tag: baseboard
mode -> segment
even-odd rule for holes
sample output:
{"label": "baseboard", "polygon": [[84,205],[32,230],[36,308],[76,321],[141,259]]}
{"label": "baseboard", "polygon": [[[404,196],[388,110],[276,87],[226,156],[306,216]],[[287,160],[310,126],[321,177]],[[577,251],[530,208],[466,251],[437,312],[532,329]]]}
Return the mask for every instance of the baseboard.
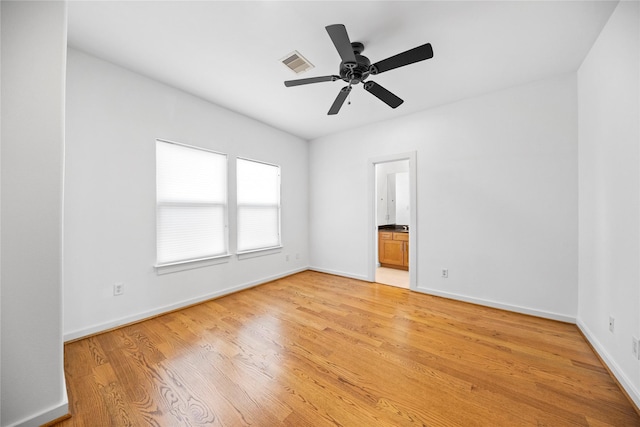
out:
{"label": "baseboard", "polygon": [[61,417],[51,420],[51,421],[41,425],[40,427],[52,427],[56,426],[60,423],[71,418],[72,417],[70,413],[67,413],[67,414]]}
{"label": "baseboard", "polygon": [[360,275],[329,269],[322,268],[318,267],[311,266],[307,268],[309,270],[340,276],[346,277],[359,280],[365,281],[369,281],[368,277],[366,276]]}
{"label": "baseboard", "polygon": [[67,397],[65,392],[63,402],[36,415],[26,418],[21,421],[9,425],[6,427],[37,427],[48,424],[54,420],[60,420],[68,416],[69,412],[69,407]]}
{"label": "baseboard", "polygon": [[185,308],[240,291],[254,287],[275,280],[308,270],[307,267],[287,271],[279,274],[227,288],[195,298],[183,301],[144,312],[121,318],[89,327],[65,333],[63,337],[64,342],[74,341],[82,338],[101,333],[117,328],[149,319],[167,313]]}
{"label": "baseboard", "polygon": [[426,288],[419,287],[414,290],[416,291],[427,294],[470,303],[504,310],[553,320],[574,324],[576,323],[576,318],[572,316],[514,305],[496,302],[494,301],[477,298]]}
{"label": "baseboard", "polygon": [[636,412],[640,413],[640,392],[633,384],[616,362],[596,338],[595,336],[583,322],[578,317],[577,322],[577,326],[596,353],[627,396],[635,406]]}

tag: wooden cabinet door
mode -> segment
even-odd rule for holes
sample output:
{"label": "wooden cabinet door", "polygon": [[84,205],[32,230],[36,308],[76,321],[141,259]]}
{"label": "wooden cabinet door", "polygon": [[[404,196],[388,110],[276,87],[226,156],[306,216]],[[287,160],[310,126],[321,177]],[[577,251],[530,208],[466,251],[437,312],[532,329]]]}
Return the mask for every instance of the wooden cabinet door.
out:
{"label": "wooden cabinet door", "polygon": [[379,260],[381,264],[388,264],[402,266],[404,265],[404,242],[395,240],[379,240],[380,249],[379,256]]}

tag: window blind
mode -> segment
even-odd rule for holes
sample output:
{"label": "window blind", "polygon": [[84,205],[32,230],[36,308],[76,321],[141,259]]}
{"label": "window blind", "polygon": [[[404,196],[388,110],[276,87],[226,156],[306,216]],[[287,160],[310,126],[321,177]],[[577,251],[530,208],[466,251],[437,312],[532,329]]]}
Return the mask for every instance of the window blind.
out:
{"label": "window blind", "polygon": [[163,265],[219,256],[228,254],[228,243],[226,223],[227,211],[227,155],[166,141],[157,140],[156,145],[157,265]]}
{"label": "window blind", "polygon": [[238,158],[236,163],[237,169],[237,249],[238,253],[278,247],[281,245],[280,228],[280,166],[273,165],[246,159]]}

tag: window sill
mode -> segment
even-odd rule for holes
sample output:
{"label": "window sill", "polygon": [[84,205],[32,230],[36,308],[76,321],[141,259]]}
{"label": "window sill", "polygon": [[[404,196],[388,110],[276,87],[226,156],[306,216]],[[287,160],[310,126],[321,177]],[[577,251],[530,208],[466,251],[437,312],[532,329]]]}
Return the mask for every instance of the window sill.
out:
{"label": "window sill", "polygon": [[231,254],[222,255],[208,258],[197,259],[165,264],[156,264],[154,267],[158,275],[173,273],[181,271],[204,267],[226,263],[230,260]]}
{"label": "window sill", "polygon": [[273,247],[241,252],[237,252],[237,256],[239,260],[249,259],[257,257],[280,253],[284,247],[280,246],[276,246],[278,247]]}

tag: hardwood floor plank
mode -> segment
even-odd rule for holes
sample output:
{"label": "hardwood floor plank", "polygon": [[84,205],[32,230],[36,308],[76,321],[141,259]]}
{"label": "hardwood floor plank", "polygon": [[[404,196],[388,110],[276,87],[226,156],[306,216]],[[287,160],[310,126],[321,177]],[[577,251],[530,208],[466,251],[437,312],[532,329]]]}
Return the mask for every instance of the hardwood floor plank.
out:
{"label": "hardwood floor plank", "polygon": [[389,286],[308,271],[244,291],[65,345],[65,367],[72,417],[57,424],[62,427],[89,426],[338,426],[640,426],[640,418],[574,325],[439,298]]}

